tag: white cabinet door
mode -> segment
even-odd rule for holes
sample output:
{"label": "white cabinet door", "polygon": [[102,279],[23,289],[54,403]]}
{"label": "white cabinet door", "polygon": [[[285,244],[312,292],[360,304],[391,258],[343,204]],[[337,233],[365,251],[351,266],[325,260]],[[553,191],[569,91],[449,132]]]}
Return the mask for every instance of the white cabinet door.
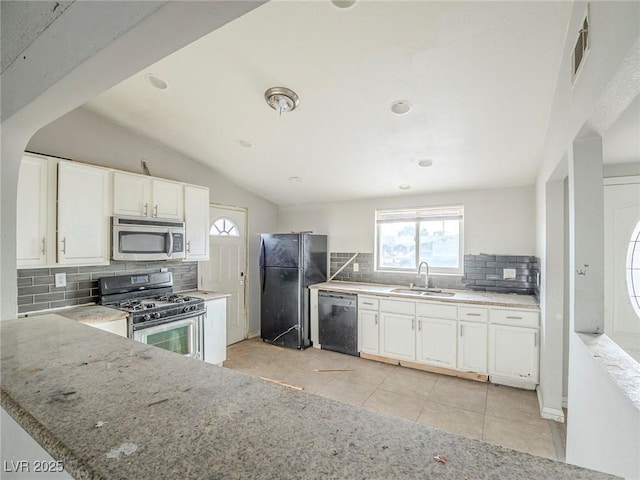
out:
{"label": "white cabinet door", "polygon": [[381,312],[380,317],[380,355],[400,359],[413,361],[415,358],[415,325],[416,319],[414,315],[409,315]]}
{"label": "white cabinet door", "polygon": [[113,215],[139,216],[143,217],[151,215],[151,211],[153,207],[151,203],[151,178],[146,176],[139,175],[122,172],[113,172]]}
{"label": "white cabinet door", "polygon": [[534,383],[538,383],[539,361],[538,329],[501,325],[491,325],[489,343],[489,374],[504,377],[508,377],[518,380],[523,380]]}
{"label": "white cabinet door", "polygon": [[221,366],[226,359],[226,355],[227,335],[226,331],[227,321],[227,298],[212,299],[205,302],[206,312],[206,316],[203,325],[203,361]]}
{"label": "white cabinet door", "polygon": [[373,354],[379,354],[379,328],[378,321],[379,315],[377,311],[373,310],[360,310],[358,314],[358,351]]}
{"label": "white cabinet door", "polygon": [[152,185],[153,211],[150,216],[160,218],[184,220],[184,188],[183,184],[153,178]]}
{"label": "white cabinet door", "polygon": [[55,172],[56,162],[45,157],[25,155],[22,159],[19,175],[17,198],[17,219],[16,244],[17,268],[41,266],[55,263]]}
{"label": "white cabinet door", "polygon": [[109,189],[110,171],[105,169],[67,161],[60,161],[58,167],[58,263],[62,264],[85,265],[109,264]]}
{"label": "white cabinet door", "polygon": [[487,324],[483,323],[460,321],[458,327],[458,355],[457,370],[481,373],[487,373]]}
{"label": "white cabinet door", "polygon": [[424,317],[418,317],[418,328],[416,342],[416,361],[422,363],[456,369],[457,359],[456,353],[457,351],[457,321],[448,319],[440,319]]}
{"label": "white cabinet door", "polygon": [[186,240],[186,260],[209,260],[209,189],[205,187],[200,187],[184,185],[184,193]]}

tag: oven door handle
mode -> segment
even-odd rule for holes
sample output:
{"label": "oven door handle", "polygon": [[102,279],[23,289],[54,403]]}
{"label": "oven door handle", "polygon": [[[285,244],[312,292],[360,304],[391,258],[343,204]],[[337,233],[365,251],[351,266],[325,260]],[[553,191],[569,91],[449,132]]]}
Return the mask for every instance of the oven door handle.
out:
{"label": "oven door handle", "polygon": [[169,245],[167,253],[167,257],[170,259],[173,251],[173,244],[174,242],[173,237],[173,233],[170,229],[169,232]]}
{"label": "oven door handle", "polygon": [[205,310],[197,310],[170,317],[170,318],[165,317],[154,321],[148,321],[135,324],[132,325],[132,331],[138,331],[157,326],[167,324],[173,323],[194,318],[199,317],[205,315]]}

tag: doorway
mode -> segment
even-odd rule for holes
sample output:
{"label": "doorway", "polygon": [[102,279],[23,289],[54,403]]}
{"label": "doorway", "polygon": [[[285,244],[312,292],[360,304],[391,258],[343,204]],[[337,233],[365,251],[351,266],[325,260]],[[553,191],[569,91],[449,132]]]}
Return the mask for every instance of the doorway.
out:
{"label": "doorway", "polygon": [[247,214],[246,209],[217,205],[209,208],[209,227],[210,259],[206,262],[199,262],[200,281],[198,285],[200,289],[226,293],[230,295],[227,300],[227,346],[247,338],[246,307],[245,298],[246,294],[247,240],[246,230],[247,220]]}

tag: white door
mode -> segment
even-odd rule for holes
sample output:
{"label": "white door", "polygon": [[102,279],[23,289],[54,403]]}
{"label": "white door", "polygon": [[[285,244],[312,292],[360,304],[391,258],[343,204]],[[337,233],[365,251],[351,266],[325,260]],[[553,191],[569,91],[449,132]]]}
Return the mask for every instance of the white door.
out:
{"label": "white door", "polygon": [[[604,239],[605,253],[605,333],[634,358],[640,362],[640,316],[633,308],[629,293],[628,270],[628,263],[631,259],[628,255],[631,238],[640,220],[640,183],[621,185],[605,185],[604,190],[605,216],[605,235]],[[638,293],[640,277],[636,271],[636,296]]]}
{"label": "white door", "polygon": [[245,339],[247,335],[245,303],[245,286],[247,262],[246,257],[246,211],[233,208],[211,206],[209,213],[210,228],[209,233],[210,251],[209,262],[199,262],[200,281],[198,285],[200,289],[226,293],[230,295],[228,299],[227,326],[227,346]]}

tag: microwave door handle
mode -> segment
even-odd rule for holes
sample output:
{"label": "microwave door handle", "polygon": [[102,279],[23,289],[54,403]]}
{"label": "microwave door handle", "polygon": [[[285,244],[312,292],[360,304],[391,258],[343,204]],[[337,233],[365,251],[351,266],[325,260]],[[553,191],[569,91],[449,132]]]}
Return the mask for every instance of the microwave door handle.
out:
{"label": "microwave door handle", "polygon": [[170,259],[173,251],[173,242],[174,244],[173,237],[173,233],[170,229],[169,234],[169,245],[167,253],[167,257]]}

